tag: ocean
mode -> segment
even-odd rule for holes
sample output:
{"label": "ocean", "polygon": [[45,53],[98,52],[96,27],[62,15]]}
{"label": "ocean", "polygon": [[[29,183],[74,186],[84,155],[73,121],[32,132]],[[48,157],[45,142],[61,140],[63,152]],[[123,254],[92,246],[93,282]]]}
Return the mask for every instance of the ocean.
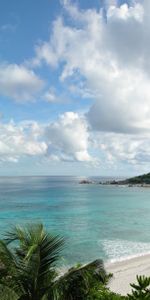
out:
{"label": "ocean", "polygon": [[[150,188],[112,186],[95,184],[91,185],[82,185],[78,182],[84,178],[76,177],[49,177],[0,177],[0,237],[3,238],[3,234],[12,226],[17,224],[21,225],[30,223],[43,222],[49,232],[62,235],[66,240],[64,249],[60,263],[63,266],[70,266],[77,263],[85,263],[101,257],[105,261],[116,261],[131,257],[142,255],[150,252]],[[98,181],[104,180],[108,180],[105,178],[94,178]]]}

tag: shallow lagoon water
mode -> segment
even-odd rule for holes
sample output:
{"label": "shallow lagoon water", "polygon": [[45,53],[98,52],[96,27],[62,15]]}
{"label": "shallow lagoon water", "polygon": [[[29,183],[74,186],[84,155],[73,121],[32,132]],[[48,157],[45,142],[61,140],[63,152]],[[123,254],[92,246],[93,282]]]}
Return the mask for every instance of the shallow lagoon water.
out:
{"label": "shallow lagoon water", "polygon": [[[105,260],[119,260],[128,257],[150,253],[150,188],[105,186],[97,184],[91,185],[84,185],[78,184],[81,178],[73,177],[2,177],[0,179],[0,236],[14,224],[23,224],[33,222],[43,222],[49,231],[60,234],[65,237],[66,243],[61,264],[66,265],[70,265],[79,262],[84,263],[97,258],[101,258]],[[96,180],[102,180],[97,178]]]}

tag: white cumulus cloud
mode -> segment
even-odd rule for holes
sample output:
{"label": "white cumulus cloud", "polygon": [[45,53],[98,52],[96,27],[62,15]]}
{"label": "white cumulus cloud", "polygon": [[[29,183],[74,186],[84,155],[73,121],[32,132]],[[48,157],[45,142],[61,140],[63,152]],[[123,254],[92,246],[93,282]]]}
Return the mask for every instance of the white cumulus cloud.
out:
{"label": "white cumulus cloud", "polygon": [[15,123],[11,121],[11,122],[4,124],[5,123],[0,123],[0,161],[5,161],[16,162],[18,161],[20,157],[27,156],[33,156],[42,155],[46,154],[47,148],[47,146],[44,140],[40,140],[38,136],[41,136],[40,130],[41,132],[40,126],[35,122],[28,123],[30,124],[25,123],[15,124]]}
{"label": "white cumulus cloud", "polygon": [[40,92],[44,85],[44,83],[39,77],[35,75],[34,71],[30,70],[25,67],[21,65],[13,64],[0,64],[0,94],[1,94],[10,98],[12,98],[19,102],[27,101],[28,100],[32,100],[38,92]]}
{"label": "white cumulus cloud", "polygon": [[110,5],[107,11],[107,23],[104,21],[101,10],[97,12],[95,9],[81,10],[69,1],[65,1],[64,5],[67,11],[74,19],[73,25],[66,25],[62,18],[58,18],[53,25],[53,33],[48,42],[45,42],[36,49],[37,53],[36,60],[40,62],[43,60],[48,64],[54,67],[58,66],[61,61],[64,65],[60,78],[62,81],[74,76],[78,73],[86,82],[88,88],[95,97],[95,101],[89,110],[87,117],[91,125],[94,130],[113,132],[139,132],[149,130],[150,120],[149,122],[150,106],[150,92],[149,49],[150,45],[148,37],[150,26],[148,15],[150,10],[150,6],[146,0],[143,5],[135,2],[131,7],[124,4],[119,7],[114,5]]}
{"label": "white cumulus cloud", "polygon": [[65,114],[61,115],[59,119],[55,122],[52,123],[47,126],[46,131],[46,135],[48,142],[49,146],[48,153],[49,155],[54,154],[61,158],[59,159],[66,160],[86,161],[88,162],[92,161],[92,157],[90,156],[88,152],[89,142],[89,135],[86,121],[76,113],[72,112],[66,112]]}
{"label": "white cumulus cloud", "polygon": [[[16,160],[19,155],[43,155],[54,161],[71,161],[93,162],[96,155],[100,160],[101,166],[106,167],[111,164],[112,168],[119,162],[135,166],[144,164],[149,167],[150,157],[149,153],[150,145],[150,62],[149,58],[150,48],[149,36],[150,28],[150,22],[149,18],[150,8],[150,0],[141,1],[130,1],[131,5],[124,4],[120,6],[115,5],[116,1],[106,1],[107,16],[104,20],[103,11],[94,9],[82,10],[70,1],[63,1],[63,6],[72,22],[65,22],[64,17],[58,17],[53,24],[53,29],[49,41],[45,41],[36,47],[36,55],[32,62],[32,66],[40,66],[44,62],[53,70],[59,70],[61,84],[65,83],[68,91],[77,92],[81,98],[91,98],[91,104],[87,113],[82,116],[74,112],[66,112],[56,120],[43,126],[34,125],[34,134],[32,133],[33,123],[29,130],[25,129],[16,137],[12,135],[16,145],[18,140],[18,149],[13,150],[16,155],[10,155],[9,145],[4,138],[1,142],[0,147],[5,148],[4,153],[8,153],[9,159]],[[17,101],[22,93],[22,99],[27,99],[28,95],[35,94],[43,84],[33,71],[14,66],[3,66],[4,79],[8,76],[7,68],[11,70],[10,74],[16,74],[21,70],[20,76],[10,76],[10,83],[0,78],[0,92],[6,95],[12,94]],[[58,92],[50,88],[45,94],[45,100],[52,102],[57,102],[59,97]],[[26,131],[31,134],[26,135]]]}
{"label": "white cumulus cloud", "polygon": [[89,135],[88,131],[87,124],[84,118],[73,112],[67,112],[60,116],[57,120],[52,122],[48,124],[41,124],[34,121],[26,121],[16,124],[12,121],[8,123],[0,123],[0,161],[16,162],[23,157],[28,156],[46,158],[49,160],[60,161],[67,161],[94,162],[94,158],[91,157],[89,153]]}

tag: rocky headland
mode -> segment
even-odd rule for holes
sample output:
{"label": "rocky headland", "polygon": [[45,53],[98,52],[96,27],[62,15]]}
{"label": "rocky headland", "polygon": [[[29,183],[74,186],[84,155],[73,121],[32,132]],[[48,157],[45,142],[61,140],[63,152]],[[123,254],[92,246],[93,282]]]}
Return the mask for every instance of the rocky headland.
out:
{"label": "rocky headland", "polygon": [[150,187],[150,173],[146,173],[148,174],[145,174],[129,178],[122,180],[109,180],[102,182],[101,181],[99,182],[88,179],[84,179],[79,182],[81,184],[93,184],[110,185],[117,185],[115,186],[122,185],[126,185],[130,187],[134,186],[145,187]]}

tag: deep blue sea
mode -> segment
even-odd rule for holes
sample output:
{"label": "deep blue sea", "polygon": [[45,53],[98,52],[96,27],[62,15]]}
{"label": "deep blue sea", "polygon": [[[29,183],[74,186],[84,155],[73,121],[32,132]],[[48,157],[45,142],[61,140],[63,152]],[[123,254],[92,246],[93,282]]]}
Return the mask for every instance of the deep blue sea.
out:
{"label": "deep blue sea", "polygon": [[[0,177],[0,236],[2,237],[5,231],[15,224],[24,224],[32,222],[43,222],[49,231],[64,236],[66,240],[66,244],[61,262],[62,265],[70,265],[79,262],[84,263],[99,258],[106,260],[119,260],[128,257],[150,253],[150,188],[105,186],[96,184],[92,185],[82,185],[78,183],[82,178],[71,177]],[[102,178],[96,178],[98,182]]]}

